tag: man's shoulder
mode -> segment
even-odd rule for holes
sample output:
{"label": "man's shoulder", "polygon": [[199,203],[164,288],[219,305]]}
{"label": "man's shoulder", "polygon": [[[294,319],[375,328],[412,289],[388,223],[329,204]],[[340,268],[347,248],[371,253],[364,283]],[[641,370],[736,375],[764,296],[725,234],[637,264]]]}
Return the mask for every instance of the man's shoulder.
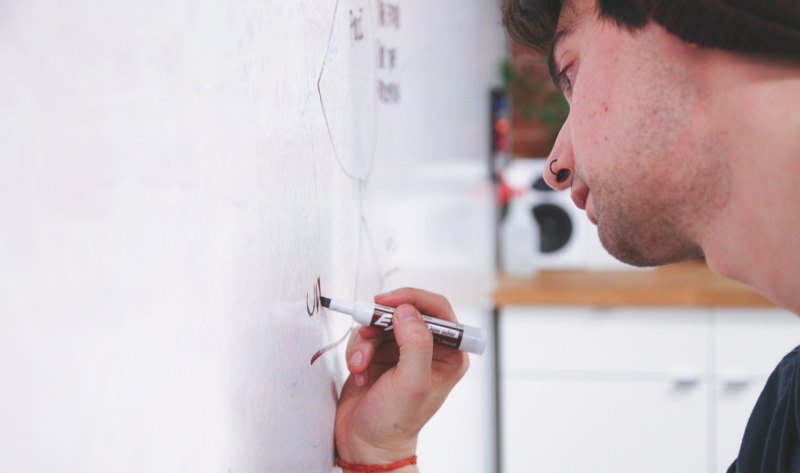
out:
{"label": "man's shoulder", "polygon": [[793,414],[800,411],[800,345],[783,357],[770,376],[754,408],[747,425],[738,458],[729,469],[728,473],[772,472],[785,473],[800,471],[800,446],[798,442],[800,431],[800,417]]}
{"label": "man's shoulder", "polygon": [[796,346],[793,350],[786,354],[778,364],[771,377],[775,377],[777,382],[782,386],[787,383],[796,382],[799,380],[797,373],[800,368],[800,346]]}
{"label": "man's shoulder", "polygon": [[769,377],[758,401],[755,407],[754,414],[758,413],[757,411],[773,410],[776,403],[785,403],[790,398],[794,397],[796,402],[800,402],[800,397],[795,387],[799,380],[798,371],[800,371],[800,346],[798,346],[784,356],[777,365]]}

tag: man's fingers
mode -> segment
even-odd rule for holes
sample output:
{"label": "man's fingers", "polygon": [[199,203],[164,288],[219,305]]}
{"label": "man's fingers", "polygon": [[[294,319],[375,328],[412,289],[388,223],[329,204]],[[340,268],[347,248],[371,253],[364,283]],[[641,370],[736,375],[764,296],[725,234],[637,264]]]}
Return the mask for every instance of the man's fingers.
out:
{"label": "man's fingers", "polygon": [[433,347],[433,341],[432,336],[426,324],[422,320],[419,312],[413,305],[403,304],[397,308],[393,325],[396,339],[399,350],[399,358],[397,366],[397,375],[400,386],[411,395],[423,395],[429,391],[431,383],[431,370]]}
{"label": "man's fingers", "polygon": [[[366,338],[359,332],[354,333],[351,337],[346,352],[346,360],[349,371],[354,374],[359,373],[364,373],[372,361],[374,354],[378,348],[385,340],[381,337]],[[370,335],[368,331],[367,335]]]}
{"label": "man's fingers", "polygon": [[346,351],[348,359],[349,358],[354,344],[361,340],[368,339],[373,339],[379,337],[382,331],[376,327],[366,326],[360,326],[360,325],[353,328],[350,337],[348,341]]}
{"label": "man's fingers", "polygon": [[375,297],[375,301],[381,304],[396,307],[402,304],[410,304],[414,306],[421,312],[425,314],[446,320],[456,321],[455,315],[449,302],[444,296],[419,289],[409,288],[401,288]]}
{"label": "man's fingers", "polygon": [[466,373],[470,364],[469,356],[466,352],[435,344],[433,356],[433,368],[432,372],[435,379],[445,381],[451,385],[455,385]]}
{"label": "man's fingers", "polygon": [[456,321],[450,302],[441,295],[413,288],[403,288],[375,297],[377,303],[397,307],[394,317],[394,342],[388,336],[393,332],[386,332],[376,327],[360,327],[351,338],[346,354],[348,367],[358,385],[367,382],[369,378],[377,379],[372,369],[378,369],[381,373],[391,365],[397,364],[397,374],[404,387],[423,390],[429,388],[432,381],[432,363],[436,363],[437,367],[434,374],[437,379],[454,383],[463,376],[469,364],[468,356],[463,352],[450,348],[434,345],[430,331],[420,316],[420,312],[446,320]]}
{"label": "man's fingers", "polygon": [[358,330],[358,334],[363,338],[368,339],[378,338],[384,334],[384,330],[380,328],[372,326],[361,326]]}
{"label": "man's fingers", "polygon": [[399,349],[396,343],[392,342],[388,342],[379,346],[376,350],[372,359],[372,364],[385,365],[389,365],[393,366],[396,365],[399,358]]}

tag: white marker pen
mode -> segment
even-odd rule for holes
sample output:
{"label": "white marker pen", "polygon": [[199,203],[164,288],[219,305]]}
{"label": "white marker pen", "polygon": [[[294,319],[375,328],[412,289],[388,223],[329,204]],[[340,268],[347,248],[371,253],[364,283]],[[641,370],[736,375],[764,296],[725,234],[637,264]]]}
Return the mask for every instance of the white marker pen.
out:
{"label": "white marker pen", "polygon": [[[484,351],[486,343],[486,334],[483,329],[444,320],[425,315],[421,315],[432,334],[435,342],[445,346],[462,350],[480,355]],[[395,308],[371,302],[362,301],[350,302],[320,297],[322,306],[335,311],[351,315],[355,321],[363,325],[383,327],[385,332],[393,329],[392,322]]]}

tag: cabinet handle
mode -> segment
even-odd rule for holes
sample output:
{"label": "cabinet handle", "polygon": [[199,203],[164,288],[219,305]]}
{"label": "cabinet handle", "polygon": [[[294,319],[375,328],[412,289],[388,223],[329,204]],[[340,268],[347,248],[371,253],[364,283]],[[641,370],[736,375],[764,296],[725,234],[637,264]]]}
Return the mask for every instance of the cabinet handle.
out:
{"label": "cabinet handle", "polygon": [[741,389],[745,388],[750,385],[753,381],[750,376],[743,374],[729,374],[720,376],[722,385],[726,388],[731,389]]}
{"label": "cabinet handle", "polygon": [[673,371],[672,378],[672,383],[678,387],[692,387],[700,384],[702,380],[700,374],[696,372],[692,371],[679,371],[675,370],[677,371]]}

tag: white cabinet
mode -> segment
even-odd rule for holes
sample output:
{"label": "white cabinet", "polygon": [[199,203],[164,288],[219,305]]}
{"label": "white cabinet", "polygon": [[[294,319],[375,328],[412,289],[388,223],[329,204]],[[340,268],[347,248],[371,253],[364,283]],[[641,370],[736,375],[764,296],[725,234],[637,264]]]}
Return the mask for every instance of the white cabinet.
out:
{"label": "white cabinet", "polygon": [[514,308],[503,308],[500,316],[502,341],[499,346],[503,372],[532,374],[542,372],[574,373],[578,372],[636,374],[702,372],[705,368],[705,331],[707,315],[702,311],[677,311],[657,309],[640,310],[633,309],[553,308]]}
{"label": "white cabinet", "polygon": [[702,471],[705,461],[705,422],[704,415],[707,392],[704,385],[678,386],[666,381],[621,379],[609,381],[591,378],[533,379],[526,380],[515,378],[506,382],[503,411],[506,415],[504,426],[504,472],[578,472],[609,473],[632,472],[665,473]]}
{"label": "white cabinet", "polygon": [[499,326],[502,462],[504,473],[529,472],[592,473],[634,471],[656,472],[722,472],[735,457],[747,417],[767,377],[782,356],[800,342],[800,322],[795,315],[779,310],[625,309],[518,307],[501,309]]}

